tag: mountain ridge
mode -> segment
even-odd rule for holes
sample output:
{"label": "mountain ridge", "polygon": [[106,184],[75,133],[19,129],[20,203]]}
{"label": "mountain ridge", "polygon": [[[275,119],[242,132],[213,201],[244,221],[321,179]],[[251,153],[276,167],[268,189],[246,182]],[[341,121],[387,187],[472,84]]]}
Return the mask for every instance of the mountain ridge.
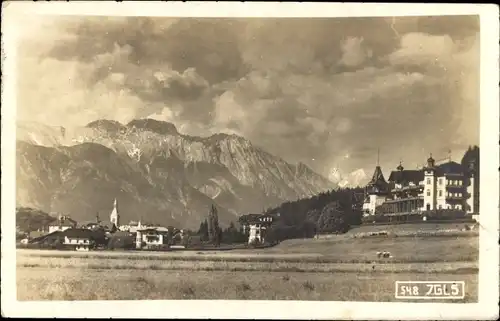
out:
{"label": "mountain ridge", "polygon": [[[332,183],[303,164],[291,164],[253,144],[244,137],[219,133],[208,137],[199,137],[180,134],[173,123],[138,118],[125,125],[115,121],[99,120],[90,123],[83,127],[70,129],[40,124],[19,124],[17,133],[18,147],[18,206],[33,206],[48,211],[79,212],[77,204],[83,209],[77,216],[86,219],[95,217],[94,211],[110,208],[114,194],[120,194],[127,204],[124,219],[136,220],[138,215],[135,211],[145,211],[144,215],[164,223],[184,225],[195,228],[207,213],[210,205],[215,203],[219,209],[222,225],[235,220],[239,215],[273,206],[285,201],[313,195],[337,187]],[[92,190],[92,184],[97,184],[100,195]],[[69,188],[71,193],[64,193],[63,188]],[[50,164],[54,159],[59,163],[55,166]],[[35,146],[48,148],[43,151]]]}

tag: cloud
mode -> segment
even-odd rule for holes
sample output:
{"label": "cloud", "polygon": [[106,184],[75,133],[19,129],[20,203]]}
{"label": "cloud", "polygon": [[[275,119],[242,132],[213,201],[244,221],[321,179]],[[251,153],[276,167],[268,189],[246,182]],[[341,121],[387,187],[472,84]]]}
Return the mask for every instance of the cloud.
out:
{"label": "cloud", "polygon": [[107,118],[122,121],[128,120],[134,116],[134,110],[141,108],[143,102],[127,89],[111,90],[106,81],[101,81],[90,87],[86,86],[85,78],[91,77],[92,64],[77,62],[63,62],[49,58],[41,61],[31,58],[25,58],[20,62],[18,84],[18,103],[21,107],[17,109],[18,118],[24,120],[36,120],[47,124],[71,126],[82,125],[99,118]]}
{"label": "cloud", "polygon": [[[435,17],[276,19],[238,19],[119,17],[74,17],[33,18],[33,27],[25,26],[19,52],[19,117],[59,125],[80,125],[99,118],[107,118],[127,122],[133,118],[148,117],[173,122],[181,132],[196,135],[209,135],[216,132],[235,133],[249,138],[252,142],[289,161],[302,161],[322,173],[328,173],[334,164],[340,164],[345,172],[360,168],[370,171],[376,159],[376,149],[382,147],[384,161],[391,165],[402,156],[419,160],[433,150],[439,151],[449,146],[460,149],[478,141],[478,92],[479,30],[477,17]],[[349,162],[343,157],[350,154]]]}
{"label": "cloud", "polygon": [[454,40],[448,35],[432,35],[421,33],[411,33],[402,36],[400,48],[389,56],[390,63],[401,69],[415,67],[440,79],[441,83],[441,102],[448,105],[448,110],[454,110],[450,118],[450,123],[455,124],[456,131],[452,141],[459,144],[473,144],[479,140],[479,34]]}
{"label": "cloud", "polygon": [[363,38],[353,37],[349,37],[341,44],[342,52],[342,57],[340,60],[340,64],[344,65],[348,67],[355,67],[360,65],[366,61],[364,60],[371,58],[374,52],[371,49],[367,48],[363,45]]}

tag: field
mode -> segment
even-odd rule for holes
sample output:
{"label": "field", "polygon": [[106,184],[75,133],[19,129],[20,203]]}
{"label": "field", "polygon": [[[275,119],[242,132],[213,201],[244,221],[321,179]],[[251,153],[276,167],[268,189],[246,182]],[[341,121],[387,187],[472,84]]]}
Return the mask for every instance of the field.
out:
{"label": "field", "polygon": [[[190,251],[160,252],[83,252],[17,250],[17,280],[19,300],[127,300],[150,299],[242,299],[394,301],[394,280],[449,280],[466,282],[466,292],[465,302],[477,302],[478,238],[475,234],[442,236],[356,237],[352,234],[322,239],[288,240],[272,248],[255,250],[213,251],[202,252]],[[389,251],[393,257],[389,259],[378,259],[375,253],[379,251]]]}

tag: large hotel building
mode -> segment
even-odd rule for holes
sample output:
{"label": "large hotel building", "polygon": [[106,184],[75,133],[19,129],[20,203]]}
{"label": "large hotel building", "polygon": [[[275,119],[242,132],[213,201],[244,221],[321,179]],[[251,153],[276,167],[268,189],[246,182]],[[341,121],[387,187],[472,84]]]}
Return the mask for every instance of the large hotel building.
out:
{"label": "large hotel building", "polygon": [[444,209],[462,210],[468,213],[477,213],[478,209],[474,209],[474,176],[473,163],[468,168],[450,160],[437,166],[431,155],[423,168],[415,170],[405,170],[401,164],[390,175],[387,182],[384,177],[381,168],[377,165],[372,178],[365,188],[365,198],[363,206],[364,216],[379,214],[388,215],[397,215],[414,214],[429,211]]}

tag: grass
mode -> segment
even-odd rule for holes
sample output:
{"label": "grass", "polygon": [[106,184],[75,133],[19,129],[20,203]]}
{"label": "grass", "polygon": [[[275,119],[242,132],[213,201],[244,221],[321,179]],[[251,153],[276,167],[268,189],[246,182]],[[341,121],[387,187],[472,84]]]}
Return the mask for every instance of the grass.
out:
{"label": "grass", "polygon": [[[273,263],[277,261],[288,262],[313,263],[370,263],[374,261],[380,262],[403,263],[424,263],[470,261],[478,261],[479,240],[477,236],[466,237],[462,236],[410,237],[383,237],[361,238],[352,239],[340,236],[328,239],[309,239],[287,240],[272,248],[253,250],[212,251],[200,252],[183,251],[161,252],[130,251],[126,252],[117,252],[111,251],[86,253],[67,251],[33,250],[22,249],[17,252],[19,256],[34,256],[44,258],[72,258],[76,257],[85,258],[126,259],[130,261],[137,260],[202,261],[235,262],[264,262]],[[389,251],[394,258],[388,259],[378,259],[376,253],[381,251]]]}
{"label": "grass", "polygon": [[211,261],[207,260],[196,261],[190,260],[148,259],[144,260],[123,258],[119,259],[115,258],[111,259],[100,257],[89,258],[73,257],[52,257],[18,256],[16,266],[26,268],[40,268],[94,270],[125,270],[129,269],[140,270],[181,270],[204,271],[222,271],[245,272],[255,271],[266,272],[307,272],[322,273],[345,272],[370,272],[374,271],[396,273],[426,273],[430,272],[439,273],[455,273],[460,274],[477,272],[477,262],[457,262],[435,263],[396,263],[388,264],[375,262],[365,263],[356,263],[290,262],[278,260],[271,262],[248,262],[215,260]]}
{"label": "grass", "polygon": [[394,297],[394,285],[396,280],[466,280],[466,302],[477,301],[477,277],[471,274],[463,275],[429,273],[425,274],[359,273],[346,273],[342,272],[331,274],[319,273],[274,273],[218,271],[194,271],[118,270],[111,273],[107,270],[93,270],[37,268],[18,268],[17,285],[18,300],[125,300],[190,299],[303,300],[368,301],[397,301]]}
{"label": "grass", "polygon": [[[17,280],[19,300],[95,300],[222,299],[374,301],[394,301],[394,285],[396,280],[426,281],[439,280],[466,281],[466,302],[477,302],[478,236],[400,237],[349,238],[340,236],[327,239],[288,240],[272,248],[242,251],[178,252],[77,252],[34,250],[17,250]],[[394,259],[377,259],[377,251],[390,251]]]}
{"label": "grass", "polygon": [[334,261],[344,262],[357,261],[364,262],[376,259],[376,253],[380,251],[389,251],[394,258],[389,262],[442,262],[465,261],[477,261],[479,250],[479,236],[431,236],[427,237],[417,236],[393,237],[383,236],[360,238],[348,238],[340,236],[327,239],[313,239],[289,240],[281,243],[275,247],[262,250],[262,254],[283,254],[288,253],[301,254],[320,257]]}

